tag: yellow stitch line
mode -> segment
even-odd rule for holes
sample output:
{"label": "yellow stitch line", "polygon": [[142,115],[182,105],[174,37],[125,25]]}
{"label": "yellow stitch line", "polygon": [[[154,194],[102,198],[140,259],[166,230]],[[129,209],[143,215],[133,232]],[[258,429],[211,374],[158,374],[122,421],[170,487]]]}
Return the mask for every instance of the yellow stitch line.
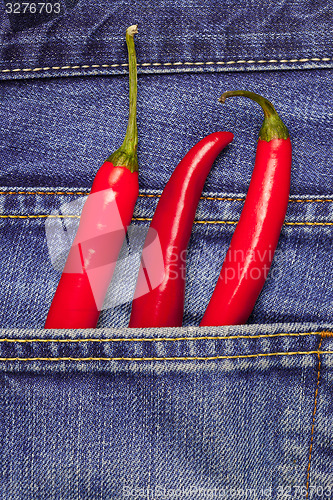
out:
{"label": "yellow stitch line", "polygon": [[137,196],[141,197],[145,197],[160,198],[161,196],[161,194],[149,194],[141,193]]}
{"label": "yellow stitch line", "polygon": [[318,365],[317,382],[315,394],[314,407],[312,421],[311,435],[309,453],[309,457],[307,470],[306,483],[306,499],[308,498],[309,494],[309,482],[311,463],[312,452],[314,433],[315,419],[317,408],[317,401],[320,379],[321,362],[320,355],[320,350],[323,338],[322,336],[318,347]]}
{"label": "yellow stitch line", "polygon": [[[21,219],[46,218],[48,217],[53,218],[80,218],[80,215],[54,214],[18,215],[5,214],[0,216],[0,218]],[[195,220],[193,224],[204,224],[211,225],[215,224],[224,225],[234,225],[238,223],[238,221],[218,220]],[[314,226],[332,226],[333,222],[284,222],[284,225],[290,225],[301,226],[305,225]],[[153,217],[133,217],[132,220],[135,221],[151,221]]]}
{"label": "yellow stitch line", "polygon": [[[333,59],[328,57],[321,58],[311,58],[289,59],[281,59],[279,60],[275,59],[265,60],[261,59],[257,60],[236,60],[224,61],[192,62],[176,62],[156,63],[147,62],[138,64],[138,66],[143,66],[143,67],[152,65],[157,66],[157,65],[168,66],[193,65],[209,65],[213,64],[220,65],[226,64],[230,65],[235,64],[270,63],[305,62],[311,61],[318,62],[325,62],[330,61]],[[1,73],[14,72],[21,72],[48,70],[52,69],[58,70],[84,68],[82,69],[90,68],[105,67],[103,68],[111,67],[128,66],[128,62],[123,64],[108,64],[74,65],[58,66],[30,68],[26,68],[4,69],[0,70]]]}
{"label": "yellow stitch line", "polygon": [[17,218],[21,219],[26,218],[24,219],[39,218],[48,218],[46,217],[55,218],[80,218],[80,215],[68,215],[48,214],[39,214],[37,215],[0,215],[0,218],[11,218],[15,219]]}
{"label": "yellow stitch line", "polygon": [[333,201],[333,199],[289,199],[289,202],[295,202],[299,203],[304,202],[310,203],[311,202],[327,202],[332,203]]}
{"label": "yellow stitch line", "polygon": [[222,197],[215,197],[204,196],[200,197],[201,200],[205,200],[220,201],[245,201],[245,196],[244,198],[240,198]]}
{"label": "yellow stitch line", "polygon": [[[45,191],[0,191],[0,195],[16,195],[20,194],[33,195],[85,195],[89,194],[88,189],[86,192],[80,191],[75,192],[73,191],[53,191],[55,192]],[[302,203],[333,203],[333,199],[326,198],[322,199],[317,198],[315,199],[294,199],[290,198],[288,203],[295,203],[293,202]],[[245,201],[245,196],[241,198],[239,197],[221,197],[201,196],[200,198],[201,200],[222,201]],[[161,197],[161,194],[151,194],[141,193],[137,196],[142,197],[148,197],[157,198]]]}
{"label": "yellow stitch line", "polygon": [[251,335],[221,336],[210,336],[188,337],[181,337],[171,338],[167,337],[139,338],[118,338],[96,339],[92,338],[82,339],[43,339],[39,338],[33,339],[22,339],[8,338],[0,339],[0,343],[32,343],[36,342],[45,343],[79,343],[92,342],[101,343],[124,342],[162,342],[166,341],[170,342],[183,341],[212,340],[224,340],[247,339],[255,339],[268,338],[292,336],[298,337],[301,336],[308,336],[319,335],[328,337],[333,334],[333,332],[324,331],[319,331],[315,332],[309,332],[281,333],[273,334]]}
{"label": "yellow stitch line", "polygon": [[54,358],[46,357],[36,357],[26,358],[14,357],[0,358],[0,361],[171,361],[200,360],[204,361],[208,360],[229,359],[242,359],[262,357],[281,356],[324,354],[333,354],[333,351],[297,351],[293,352],[262,353],[243,355],[227,355],[204,357],[127,357],[88,357],[84,358],[66,357],[58,357]]}
{"label": "yellow stitch line", "polygon": [[333,332],[325,331],[323,332],[321,332],[321,334],[323,338],[327,337],[331,337],[333,336]]}
{"label": "yellow stitch line", "polygon": [[239,222],[237,221],[216,221],[208,220],[206,221],[194,221],[195,224],[236,224]]}
{"label": "yellow stitch line", "polygon": [[89,191],[85,192],[81,191],[76,192],[64,191],[57,191],[53,192],[45,191],[0,191],[0,195],[17,195],[21,194],[26,195],[88,195]]}
{"label": "yellow stitch line", "polygon": [[333,224],[333,222],[286,222],[283,224],[288,225],[303,225],[326,226],[332,226]]}
{"label": "yellow stitch line", "polygon": [[[284,222],[284,225],[293,225],[300,226],[304,225],[317,226],[329,226],[333,225],[333,222]],[[233,225],[238,223],[238,221],[217,220],[216,221],[212,220],[203,220],[205,221],[200,220],[196,220],[195,219],[194,224],[226,224]]]}

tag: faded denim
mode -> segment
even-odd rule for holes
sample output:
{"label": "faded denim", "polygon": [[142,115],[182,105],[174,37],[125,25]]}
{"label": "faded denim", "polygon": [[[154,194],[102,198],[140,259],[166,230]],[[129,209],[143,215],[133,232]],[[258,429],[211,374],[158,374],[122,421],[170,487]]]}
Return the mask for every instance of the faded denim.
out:
{"label": "faded denim", "polygon": [[[332,239],[333,217],[332,130],[332,14],[329,2],[281,0],[248,4],[164,0],[158,7],[149,2],[62,0],[60,15],[19,18],[5,14],[5,2],[0,4],[0,158],[1,290],[0,295],[1,465],[0,490],[2,499],[245,498],[333,499],[332,365],[333,297]],[[128,330],[131,302],[102,311],[97,330],[42,330],[61,272],[52,266],[45,234],[45,219],[71,202],[87,195],[98,167],[120,144],[126,129],[128,98],[127,55],[123,32],[132,23],[140,24],[136,41],[138,64],[139,196],[131,226],[147,228],[165,183],[184,154],[200,139],[214,130],[231,130],[236,139],[218,157],[208,177],[198,208],[188,251],[186,295],[183,328]],[[270,98],[289,130],[293,147],[293,159],[290,202],[272,268],[247,326],[198,328],[199,323],[212,292],[244,202],[253,167],[257,136],[263,117],[260,107],[248,100],[235,98],[222,105],[216,101],[223,91],[239,88],[252,90]],[[124,286],[136,277],[131,267],[125,271]]]}

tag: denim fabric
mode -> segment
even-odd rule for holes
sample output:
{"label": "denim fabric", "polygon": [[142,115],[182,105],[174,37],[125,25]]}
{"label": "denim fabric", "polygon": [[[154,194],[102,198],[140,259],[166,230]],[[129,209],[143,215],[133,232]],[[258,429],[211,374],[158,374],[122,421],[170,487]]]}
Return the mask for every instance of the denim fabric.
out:
{"label": "denim fabric", "polygon": [[317,0],[279,0],[266,2],[262,0],[245,4],[231,0],[221,2],[185,0],[165,0],[155,7],[149,0],[126,2],[119,0],[101,0],[97,3],[86,0],[60,0],[64,14],[58,16],[43,24],[27,29],[25,24],[21,24],[21,30],[12,30],[13,18],[4,13],[4,5],[0,4],[0,26],[2,37],[1,77],[6,78],[36,78],[44,76],[95,74],[124,74],[128,56],[124,44],[124,28],[137,22],[140,26],[141,39],[137,50],[140,73],[198,71],[231,71],[309,68],[325,68],[332,67],[331,45],[332,41],[332,14],[330,2],[321,2]]}
{"label": "denim fabric", "polygon": [[[309,1],[205,2],[165,0],[158,6],[148,2],[61,0],[61,13],[41,16],[5,14],[6,2],[0,3],[0,269],[1,283],[0,300],[1,460],[0,499],[238,498],[332,499],[332,381],[333,283],[332,248],[333,208],[332,139],[332,12],[330,3]],[[216,130],[231,130],[236,138],[218,157],[208,177],[197,210],[187,257],[187,278],[183,329],[128,329],[131,301],[102,310],[96,331],[42,330],[61,272],[52,262],[45,227],[50,214],[64,226],[78,223],[79,213],[64,210],[87,196],[98,167],[121,144],[126,128],[128,108],[128,72],[124,30],[132,23],[140,24],[136,42],[138,62],[139,195],[130,229],[147,229],[162,190],[178,162],[199,139]],[[293,149],[291,191],[287,214],[270,273],[246,327],[198,328],[243,206],[253,167],[257,136],[264,115],[256,104],[236,97],[222,106],[216,101],[223,91],[240,88],[256,91],[271,100],[290,131]],[[116,295],[135,282],[138,267],[124,257],[136,252],[128,242],[124,244],[121,276],[111,290]],[[59,232],[60,258],[67,251]]]}
{"label": "denim fabric", "polygon": [[[252,172],[258,131],[262,120],[262,113],[258,106],[245,99],[229,100],[223,107],[216,99],[225,88],[251,88],[267,96],[273,101],[290,131],[293,145],[293,161],[290,204],[271,272],[250,319],[250,323],[263,323],[303,321],[333,321],[332,295],[333,285],[333,268],[331,264],[332,201],[333,179],[331,166],[332,150],[330,113],[332,88],[332,70],[306,70],[297,72],[257,72],[257,85],[251,73],[236,73],[225,75],[195,73],[191,74],[142,76],[139,80],[139,128],[140,196],[136,205],[133,224],[148,226],[161,192],[176,165],[192,145],[212,130],[226,129],[234,132],[236,138],[219,156],[207,180],[198,208],[189,249],[184,325],[194,325],[199,323],[214,287],[236,223],[239,218]],[[83,77],[2,82],[3,105],[0,111],[3,146],[0,151],[1,177],[3,186],[0,193],[2,212],[1,224],[7,236],[2,242],[1,273],[3,277],[1,319],[4,327],[42,327],[60,275],[52,266],[45,239],[46,216],[63,205],[87,194],[97,169],[108,155],[117,148],[125,132],[127,115],[127,78],[113,77]],[[98,327],[127,326],[130,312],[130,302],[102,312]]]}
{"label": "denim fabric", "polygon": [[210,328],[192,328],[139,330],[117,329],[65,331],[21,330],[2,330],[0,339],[2,378],[3,382],[2,403],[3,462],[1,466],[3,498],[21,499],[164,498],[245,498],[249,499],[306,498],[332,498],[331,460],[332,456],[331,424],[332,364],[333,342],[320,332],[332,332],[332,325],[289,324],[284,325]]}

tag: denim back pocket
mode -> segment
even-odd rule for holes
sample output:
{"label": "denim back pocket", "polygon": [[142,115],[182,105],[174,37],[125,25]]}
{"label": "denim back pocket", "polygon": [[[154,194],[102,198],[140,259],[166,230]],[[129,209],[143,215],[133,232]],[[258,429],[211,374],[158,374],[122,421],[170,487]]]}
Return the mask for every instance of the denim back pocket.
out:
{"label": "denim back pocket", "polygon": [[[2,278],[0,315],[2,328],[42,328],[60,277],[69,248],[67,234],[78,224],[80,209],[89,192],[87,188],[3,187],[0,196],[2,211],[0,222],[4,236],[0,263]],[[291,195],[286,218],[270,272],[249,321],[254,324],[284,322],[329,322],[332,318],[332,269],[331,261],[332,199],[322,195]],[[215,194],[211,192],[203,195],[199,203],[187,255],[187,277],[183,326],[198,325],[203,315],[212,293],[227,249],[244,204],[245,193],[237,194],[233,192]],[[107,301],[101,312],[98,328],[128,326],[131,308],[131,299],[140,262],[140,248],[159,199],[160,191],[143,189],[140,193],[129,232],[141,241],[130,240],[125,242],[117,273],[111,284]],[[226,161],[227,151],[219,161]]]}
{"label": "denim back pocket", "polygon": [[330,460],[332,456],[331,400],[332,382],[332,324],[280,324],[272,325],[207,328],[147,329],[50,330],[1,330],[0,349],[2,392],[2,498],[58,498],[192,498],[275,498],[332,498]]}

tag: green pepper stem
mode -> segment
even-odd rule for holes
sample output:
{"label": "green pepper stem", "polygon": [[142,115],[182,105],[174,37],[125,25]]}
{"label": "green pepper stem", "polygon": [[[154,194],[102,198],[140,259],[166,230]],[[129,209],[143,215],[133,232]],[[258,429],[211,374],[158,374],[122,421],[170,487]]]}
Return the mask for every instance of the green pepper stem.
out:
{"label": "green pepper stem", "polygon": [[224,103],[228,97],[239,96],[247,97],[258,103],[262,107],[264,114],[264,121],[259,133],[259,138],[268,142],[274,139],[286,139],[290,136],[288,130],[277,113],[273,105],[269,100],[254,92],[243,90],[237,90],[233,91],[225,91],[219,99],[219,102]]}
{"label": "green pepper stem", "polygon": [[137,25],[133,25],[126,29],[126,40],[128,52],[129,70],[129,115],[126,133],[123,143],[113,154],[109,156],[108,161],[112,162],[114,166],[123,166],[128,168],[131,172],[138,171],[137,148],[138,142],[137,119],[137,64],[134,40],[134,36],[137,32]]}

